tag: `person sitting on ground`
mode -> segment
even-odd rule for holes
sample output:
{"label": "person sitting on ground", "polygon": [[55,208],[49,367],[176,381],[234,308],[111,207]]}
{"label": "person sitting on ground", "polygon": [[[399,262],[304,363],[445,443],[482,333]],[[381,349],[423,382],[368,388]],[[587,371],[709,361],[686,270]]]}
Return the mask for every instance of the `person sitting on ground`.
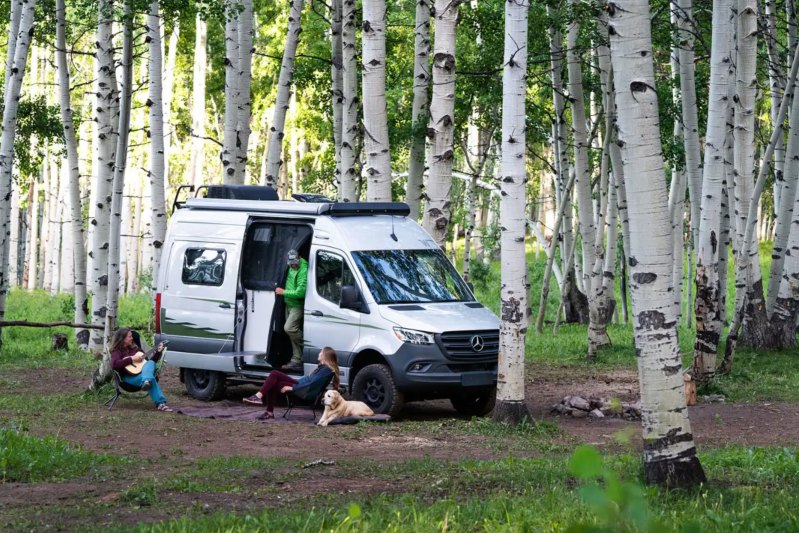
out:
{"label": "person sitting on ground", "polygon": [[330,347],[325,347],[318,353],[318,360],[319,364],[315,370],[308,375],[296,380],[282,372],[275,370],[271,371],[260,390],[255,394],[242,400],[245,404],[254,405],[266,405],[266,412],[259,418],[266,419],[273,419],[275,402],[278,391],[284,393],[292,391],[296,394],[302,394],[302,391],[333,375],[333,389],[338,390],[340,382],[336,351]]}
{"label": "person sitting on ground", "polygon": [[289,267],[285,282],[285,287],[276,289],[275,294],[284,297],[286,313],[286,320],[284,326],[284,330],[291,342],[292,348],[292,357],[290,362],[283,370],[298,372],[302,372],[303,319],[304,313],[304,301],[306,293],[307,283],[308,262],[293,249],[288,252],[287,260]]}
{"label": "person sitting on ground", "polygon": [[165,397],[155,377],[156,365],[162,354],[164,347],[163,343],[159,344],[150,360],[145,363],[140,373],[135,376],[127,371],[126,367],[134,363],[142,363],[146,358],[134,339],[134,332],[128,328],[120,328],[113,336],[111,344],[111,360],[113,370],[117,372],[125,383],[138,387],[143,391],[147,391],[154,404],[159,411],[173,411],[167,405]]}

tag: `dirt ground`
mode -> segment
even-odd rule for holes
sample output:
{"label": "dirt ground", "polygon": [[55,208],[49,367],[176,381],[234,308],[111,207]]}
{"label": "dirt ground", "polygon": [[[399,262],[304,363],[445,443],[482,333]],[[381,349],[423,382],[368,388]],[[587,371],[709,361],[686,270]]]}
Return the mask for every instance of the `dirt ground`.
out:
{"label": "dirt ground", "polygon": [[[163,472],[156,459],[161,458],[174,473],[199,458],[240,456],[306,462],[318,459],[376,465],[422,458],[444,461],[503,458],[510,452],[501,445],[501,437],[457,430],[462,421],[446,400],[407,404],[401,418],[388,424],[318,427],[312,424],[310,410],[299,410],[287,421],[279,420],[283,407],[277,408],[278,421],[231,421],[189,417],[181,414],[156,412],[148,400],[120,400],[112,411],[101,406],[102,398],[95,404],[84,404],[79,408],[66,407],[55,416],[44,414],[28,424],[32,434],[55,434],[92,451],[118,454],[124,451],[149,459],[131,478],[118,484],[82,479],[59,483],[0,483],[0,523],[6,513],[37,509],[41,522],[54,529],[138,522],[142,516],[135,506],[116,504],[121,492],[137,481],[159,478]],[[533,418],[554,424],[560,429],[551,439],[570,448],[580,442],[610,449],[617,448],[616,435],[625,431],[631,435],[631,445],[640,447],[640,422],[609,418],[595,420],[566,418],[549,413],[552,406],[567,395],[615,397],[627,402],[638,400],[638,385],[635,371],[541,367],[533,365],[528,370],[527,399]],[[149,521],[174,517],[179,509],[194,509],[200,501],[202,509],[233,512],[272,505],[282,505],[321,493],[396,493],[410,491],[413,480],[387,480],[367,474],[353,477],[352,472],[337,477],[333,469],[320,468],[304,469],[301,484],[283,479],[279,495],[196,494],[177,491],[163,496],[169,503],[148,510]],[[769,402],[752,404],[706,404],[689,408],[693,432],[699,449],[734,444],[762,446],[795,445],[799,442],[799,405]],[[37,369],[3,375],[0,395],[23,389],[27,395],[51,394],[55,390],[81,392],[87,383],[86,375],[59,369]],[[161,381],[172,407],[208,405],[188,397],[174,369],[167,369]],[[255,386],[239,386],[228,389],[228,399],[237,401],[255,391]],[[88,505],[92,505],[88,516],[64,517],[63,507]],[[530,457],[542,454],[536,447],[513,448],[513,457]],[[14,413],[0,411],[0,422],[14,418]],[[262,481],[253,478],[254,487]]]}

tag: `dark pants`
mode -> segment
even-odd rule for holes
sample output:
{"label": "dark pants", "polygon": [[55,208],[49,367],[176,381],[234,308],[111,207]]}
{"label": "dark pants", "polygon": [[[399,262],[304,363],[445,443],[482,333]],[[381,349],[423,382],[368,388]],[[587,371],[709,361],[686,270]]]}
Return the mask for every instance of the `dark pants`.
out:
{"label": "dark pants", "polygon": [[297,385],[298,381],[280,371],[273,370],[266,379],[260,390],[260,392],[265,400],[266,406],[268,412],[273,412],[277,394],[279,393],[281,388],[285,386],[292,386]]}

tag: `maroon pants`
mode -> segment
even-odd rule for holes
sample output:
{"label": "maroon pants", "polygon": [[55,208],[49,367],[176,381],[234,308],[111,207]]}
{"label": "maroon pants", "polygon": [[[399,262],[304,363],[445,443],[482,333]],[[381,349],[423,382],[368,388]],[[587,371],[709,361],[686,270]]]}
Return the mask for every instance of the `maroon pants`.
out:
{"label": "maroon pants", "polygon": [[293,386],[299,383],[295,379],[279,371],[273,370],[266,379],[260,390],[260,392],[266,401],[266,407],[268,412],[273,412],[277,394],[279,393],[281,388],[285,386]]}

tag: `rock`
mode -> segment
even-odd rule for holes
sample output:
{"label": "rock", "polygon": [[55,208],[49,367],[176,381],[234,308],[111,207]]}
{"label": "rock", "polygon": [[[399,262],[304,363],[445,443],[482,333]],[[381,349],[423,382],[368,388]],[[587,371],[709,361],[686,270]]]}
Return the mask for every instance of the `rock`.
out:
{"label": "rock", "polygon": [[726,399],[724,395],[720,394],[709,394],[698,397],[701,403],[725,403]]}
{"label": "rock", "polygon": [[572,409],[571,414],[573,418],[584,418],[588,417],[588,411],[579,409]]}
{"label": "rock", "polygon": [[559,404],[554,405],[551,410],[551,412],[564,415],[568,414],[571,412],[571,408],[563,404],[559,403]]}
{"label": "rock", "polygon": [[573,396],[570,400],[568,405],[573,408],[588,412],[591,408],[589,402],[583,398],[578,396]]}
{"label": "rock", "polygon": [[592,418],[598,419],[599,418],[604,418],[605,416],[603,412],[599,409],[594,409],[589,413],[589,417]]}

